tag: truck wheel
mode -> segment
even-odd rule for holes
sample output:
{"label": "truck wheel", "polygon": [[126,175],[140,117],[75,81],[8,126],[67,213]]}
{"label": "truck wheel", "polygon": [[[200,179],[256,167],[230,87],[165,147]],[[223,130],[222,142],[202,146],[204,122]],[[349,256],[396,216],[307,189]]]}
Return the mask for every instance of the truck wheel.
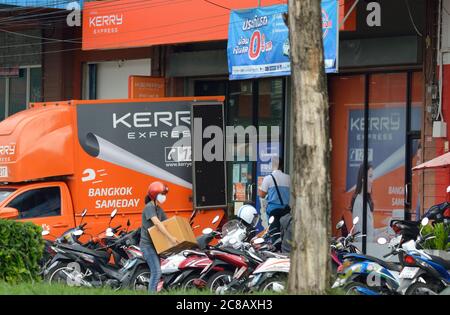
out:
{"label": "truck wheel", "polygon": [[131,290],[140,291],[144,291],[148,290],[150,275],[150,271],[148,267],[139,267],[133,276],[133,277],[130,283],[130,288]]}
{"label": "truck wheel", "polygon": [[217,288],[227,285],[232,281],[232,279],[234,272],[229,271],[227,270],[223,270],[225,271],[220,271],[214,274],[208,279],[206,287],[212,292],[216,292]]}
{"label": "truck wheel", "polygon": [[265,280],[261,285],[260,287],[262,292],[281,292],[285,290],[286,289],[287,277],[286,275],[279,274]]}

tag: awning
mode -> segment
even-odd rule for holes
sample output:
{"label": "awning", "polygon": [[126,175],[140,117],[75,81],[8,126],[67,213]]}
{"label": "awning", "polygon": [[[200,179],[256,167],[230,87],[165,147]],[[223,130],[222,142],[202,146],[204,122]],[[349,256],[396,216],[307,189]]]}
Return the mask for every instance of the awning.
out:
{"label": "awning", "polygon": [[[200,42],[226,40],[228,36],[228,29],[231,10],[255,8],[259,2],[261,6],[269,6],[282,3],[287,3],[287,0],[195,0],[161,1],[162,2],[127,0],[113,0],[105,1],[86,2],[83,9],[82,50],[133,48],[137,47],[145,47],[157,45]],[[341,20],[350,9],[355,0],[339,0]],[[356,14],[354,9],[341,30],[353,30],[356,19]]]}
{"label": "awning", "polygon": [[450,152],[445,154],[444,154],[426,162],[419,165],[413,168],[413,170],[417,170],[435,168],[445,168],[450,167]]}

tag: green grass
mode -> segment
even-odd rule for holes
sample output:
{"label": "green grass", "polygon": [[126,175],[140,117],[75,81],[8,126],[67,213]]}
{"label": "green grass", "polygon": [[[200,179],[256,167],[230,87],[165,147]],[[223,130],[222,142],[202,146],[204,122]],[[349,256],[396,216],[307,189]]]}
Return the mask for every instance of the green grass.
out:
{"label": "green grass", "polygon": [[[141,291],[123,290],[115,291],[111,289],[103,288],[72,287],[64,285],[50,285],[44,282],[9,284],[4,282],[0,282],[0,295],[147,295],[147,291]],[[206,290],[199,290],[193,289],[191,290],[178,290],[164,291],[157,294],[161,295],[214,295],[213,293]],[[257,293],[239,294],[238,295],[281,295],[285,293],[267,292],[264,293],[258,292]],[[332,295],[339,295],[343,294],[343,291],[336,289],[331,289],[326,293]]]}
{"label": "green grass", "polygon": [[0,295],[120,295],[139,295],[146,294],[146,292],[137,292],[129,290],[114,291],[114,290],[103,288],[94,288],[72,287],[67,286],[63,285],[51,285],[41,282],[30,283],[10,284],[4,282],[0,282]]}
{"label": "green grass", "polygon": [[[141,291],[123,290],[115,291],[111,289],[103,288],[72,287],[64,285],[50,285],[44,282],[29,283],[11,284],[0,282],[0,295],[144,295],[149,294],[145,291]],[[199,290],[193,289],[191,290],[179,290],[163,291],[157,294],[162,295],[214,295],[213,293],[206,290]],[[264,293],[264,295],[275,295],[278,293]]]}

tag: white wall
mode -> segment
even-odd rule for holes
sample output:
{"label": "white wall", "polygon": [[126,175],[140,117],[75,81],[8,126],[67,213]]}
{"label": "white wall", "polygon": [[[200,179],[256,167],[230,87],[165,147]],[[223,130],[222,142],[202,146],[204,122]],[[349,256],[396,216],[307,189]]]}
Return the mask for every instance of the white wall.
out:
{"label": "white wall", "polygon": [[138,59],[136,60],[112,61],[97,63],[97,99],[119,99],[128,98],[128,79],[130,75],[142,75],[151,76],[151,59]]}

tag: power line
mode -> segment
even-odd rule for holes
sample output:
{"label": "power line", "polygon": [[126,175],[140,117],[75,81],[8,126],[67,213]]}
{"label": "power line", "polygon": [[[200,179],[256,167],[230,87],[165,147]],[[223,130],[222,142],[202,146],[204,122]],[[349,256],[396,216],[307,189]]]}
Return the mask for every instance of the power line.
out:
{"label": "power line", "polygon": [[[213,25],[209,27],[203,27],[198,29],[190,30],[167,34],[160,34],[152,36],[135,39],[127,41],[123,41],[120,43],[128,43],[137,42],[145,40],[163,37],[173,35],[185,34],[194,32],[198,32],[203,33],[202,31],[230,25],[230,22],[225,24],[221,24]],[[61,42],[66,42],[75,44],[79,44],[83,42],[72,40],[58,39],[42,37],[9,31],[2,29],[0,29],[2,31],[31,38],[49,40],[44,44],[49,44]],[[229,14],[222,14],[215,16],[210,16],[199,19],[193,19],[170,24],[163,25],[150,27],[146,29],[135,30],[135,31],[124,32],[121,34],[130,33],[141,32],[148,29],[156,29],[161,28],[187,23],[194,21],[203,20],[219,17],[222,17]],[[2,56],[3,57],[16,57],[26,55],[30,55],[52,53],[57,53],[61,52],[78,50],[81,48],[72,48],[70,49],[65,49],[59,50],[34,53],[21,54]],[[220,30],[215,30],[204,33],[207,34],[218,32]],[[106,46],[110,45],[115,43],[111,42],[113,43],[106,44]],[[8,47],[9,46],[0,47],[0,49]],[[276,15],[280,13],[269,14],[272,15]],[[21,47],[18,45],[13,45],[11,46]],[[111,50],[117,47],[110,47]],[[236,21],[235,23],[240,23],[240,21]],[[106,36],[109,34],[103,34]]]}
{"label": "power line", "polygon": [[[53,8],[44,8],[26,7],[19,7],[15,10],[8,11],[11,12],[15,12],[20,10],[23,11],[27,11],[29,12],[20,13],[16,15],[11,16],[0,19],[0,21],[7,20],[14,18],[18,16],[22,16],[36,12],[46,11],[51,9]],[[56,3],[56,5],[67,4],[75,1],[77,0],[63,0],[60,2]],[[62,10],[60,9],[54,9],[57,10]],[[1,14],[1,9],[0,12]]]}
{"label": "power line", "polygon": [[[157,38],[164,37],[172,35],[186,34],[195,32],[199,32],[203,35],[212,34],[222,30],[211,30],[215,28],[230,25],[230,23],[222,24],[213,25],[208,27],[204,27],[192,30],[188,30],[174,33],[166,34],[159,34],[154,36],[144,37],[143,38],[126,41],[122,41],[121,43],[129,43],[138,42],[144,40],[152,39]],[[50,51],[46,51],[37,53],[30,53],[20,54],[0,56],[4,58],[11,57],[17,57],[33,55],[47,54],[65,52],[80,50],[82,48],[69,48],[71,49],[66,49]],[[240,21],[235,21],[231,23],[232,24],[240,24]],[[279,12],[268,15],[271,16],[280,14]],[[114,48],[120,49],[116,47],[111,47],[110,49],[116,49]],[[103,48],[108,50],[108,48],[107,45]],[[211,31],[205,32],[201,32],[205,30],[209,30]]]}
{"label": "power line", "polygon": [[421,37],[423,37],[422,33],[419,31],[416,25],[412,16],[412,15],[409,4],[408,0],[405,0],[405,2],[409,16],[411,22],[417,34]]}
{"label": "power line", "polygon": [[[143,28],[139,30],[130,31],[126,32],[122,32],[122,34],[132,33],[145,31],[146,30],[150,30],[168,27],[197,21],[212,19],[226,16],[229,14],[227,13],[228,14],[223,14],[201,18],[191,19],[175,23],[168,24],[156,26],[152,26],[147,28]],[[15,32],[9,31],[2,29],[0,29],[0,31],[3,31],[11,33],[16,35],[21,36],[29,37],[39,39],[48,40],[52,42],[62,42],[81,43],[83,42],[77,40],[81,39],[83,38],[74,38],[71,40],[58,39],[48,38],[37,36],[26,35],[22,33]],[[109,34],[100,34],[95,37],[109,36],[107,35]],[[183,0],[179,2],[193,1],[191,0]],[[0,49],[4,47],[5,46],[0,46]]]}
{"label": "power line", "polygon": [[42,39],[50,41],[61,42],[66,42],[77,43],[81,43],[79,42],[70,40],[60,39],[55,39],[38,36],[31,35],[27,34],[10,31],[4,29],[0,29],[0,32],[2,32],[16,35],[31,38],[38,39]]}
{"label": "power line", "polygon": [[221,5],[208,0],[203,0],[203,1],[218,7],[231,11],[231,9],[227,7]]}
{"label": "power line", "polygon": [[[15,6],[11,8],[8,8],[0,9],[0,13],[3,12],[12,12],[28,10],[32,9],[36,9],[36,7],[32,6]],[[64,2],[69,2],[70,0],[64,0]],[[71,0],[72,1],[70,2],[77,1],[78,0]],[[65,4],[63,3],[57,3],[58,5],[61,4]]]}
{"label": "power line", "polygon": [[[145,9],[150,8],[176,4],[192,1],[193,0],[163,0],[163,1],[147,3],[142,6],[142,0],[137,1],[130,4],[136,4],[133,6],[127,5],[124,10],[119,11],[122,13],[132,11]],[[31,21],[35,22],[40,21],[62,21],[66,19],[66,16],[46,17],[41,16],[56,15],[63,15],[67,14],[67,11],[58,11],[56,12],[52,12],[34,15],[25,15],[20,17],[16,20],[14,19],[6,20],[3,22],[26,21],[27,19],[31,19],[31,17],[37,17]],[[117,4],[109,5],[108,7],[104,7],[108,10],[102,10],[102,14],[107,14],[112,12],[116,9],[110,9],[115,6],[118,7],[123,7],[124,5],[122,2]],[[2,24],[2,20],[0,18],[0,24]],[[31,23],[27,25],[32,25]]]}

